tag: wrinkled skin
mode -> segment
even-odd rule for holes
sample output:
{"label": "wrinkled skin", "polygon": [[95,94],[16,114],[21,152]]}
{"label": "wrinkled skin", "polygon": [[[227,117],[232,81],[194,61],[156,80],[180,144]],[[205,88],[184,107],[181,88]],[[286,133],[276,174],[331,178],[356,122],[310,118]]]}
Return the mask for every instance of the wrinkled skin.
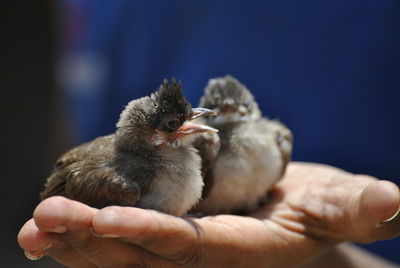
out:
{"label": "wrinkled skin", "polygon": [[60,197],[54,197],[44,200],[37,206],[32,219],[21,228],[18,238],[20,246],[32,256],[40,256],[43,252],[68,267],[171,267],[241,267],[292,267],[305,262],[343,241],[353,241],[365,243],[392,238],[400,233],[400,216],[390,219],[396,213],[400,204],[400,193],[396,185],[387,181],[379,181],[373,177],[362,175],[354,175],[332,167],[315,164],[301,163],[291,163],[284,177],[276,186],[271,195],[270,200],[265,207],[248,217],[228,215],[220,215],[195,219],[184,219],[149,210],[130,207],[107,207],[100,210],[89,207],[81,203]]}

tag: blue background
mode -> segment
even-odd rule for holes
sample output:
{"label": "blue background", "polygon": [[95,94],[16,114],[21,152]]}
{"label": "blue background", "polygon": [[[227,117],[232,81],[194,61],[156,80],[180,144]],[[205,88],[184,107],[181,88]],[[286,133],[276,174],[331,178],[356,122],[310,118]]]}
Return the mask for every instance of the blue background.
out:
{"label": "blue background", "polygon": [[[365,173],[400,183],[399,176],[398,154],[400,150],[399,102],[400,96],[400,0],[358,1],[209,1],[131,1],[127,0],[99,1],[59,0],[58,10],[62,20],[61,54],[59,68],[59,77],[67,109],[74,126],[75,143],[80,143],[114,131],[119,114],[129,100],[148,94],[158,87],[164,77],[175,77],[183,81],[184,93],[192,104],[196,105],[209,78],[232,74],[252,90],[264,114],[273,118],[278,118],[291,128],[295,136],[294,160],[319,162],[334,165],[355,173]],[[396,239],[365,246],[400,264],[400,240]]]}

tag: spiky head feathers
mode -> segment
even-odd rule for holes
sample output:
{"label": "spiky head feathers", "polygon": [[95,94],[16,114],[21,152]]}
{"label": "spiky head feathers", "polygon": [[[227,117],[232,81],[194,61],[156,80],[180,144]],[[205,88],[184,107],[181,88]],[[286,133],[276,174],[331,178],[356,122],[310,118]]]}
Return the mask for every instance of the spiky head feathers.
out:
{"label": "spiky head feathers", "polygon": [[156,114],[165,114],[176,113],[178,117],[186,118],[190,115],[192,106],[186,99],[183,95],[182,89],[182,85],[181,81],[177,82],[175,78],[173,78],[170,84],[166,78],[164,81],[156,92],[151,95],[151,97],[154,101],[156,106]]}

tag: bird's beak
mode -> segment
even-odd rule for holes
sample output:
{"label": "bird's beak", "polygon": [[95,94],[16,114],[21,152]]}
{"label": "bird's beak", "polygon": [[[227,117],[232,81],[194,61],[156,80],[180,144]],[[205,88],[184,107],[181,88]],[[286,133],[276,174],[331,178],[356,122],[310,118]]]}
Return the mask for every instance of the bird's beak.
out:
{"label": "bird's beak", "polygon": [[208,132],[213,132],[215,133],[219,131],[216,129],[205,125],[192,123],[186,122],[178,129],[177,133],[180,134],[186,135],[199,133]]}
{"label": "bird's beak", "polygon": [[189,120],[192,120],[199,117],[204,116],[215,116],[218,114],[214,111],[209,109],[203,108],[192,108],[192,114]]}
{"label": "bird's beak", "polygon": [[234,100],[230,98],[226,98],[228,99],[225,99],[220,107],[220,113],[223,114],[227,114],[231,113],[236,112],[237,108],[237,106],[234,101]]}
{"label": "bird's beak", "polygon": [[[218,132],[218,130],[209,126],[200,124],[186,122],[178,129],[177,133],[185,135],[198,133],[207,132],[214,132],[214,133]],[[188,120],[190,121],[196,118],[203,116],[215,116],[218,114],[214,111],[209,109],[203,108],[192,108],[192,113]]]}

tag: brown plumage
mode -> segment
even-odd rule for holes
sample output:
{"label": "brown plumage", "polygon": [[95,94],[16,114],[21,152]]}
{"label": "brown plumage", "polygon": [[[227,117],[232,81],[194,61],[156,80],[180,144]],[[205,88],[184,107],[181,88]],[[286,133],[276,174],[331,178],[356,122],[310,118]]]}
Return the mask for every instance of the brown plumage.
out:
{"label": "brown plumage", "polygon": [[42,199],[56,195],[62,195],[98,208],[111,205],[135,206],[158,210],[175,215],[181,216],[197,203],[201,195],[203,184],[200,172],[201,160],[192,144],[193,138],[199,133],[217,131],[213,128],[187,122],[197,117],[214,114],[211,110],[192,108],[182,94],[182,85],[174,80],[170,83],[165,80],[158,90],[150,96],[131,101],[122,112],[118,123],[116,132],[107,136],[101,137],[72,149],[59,158],[53,171],[47,180],[44,191],[40,195]]}

